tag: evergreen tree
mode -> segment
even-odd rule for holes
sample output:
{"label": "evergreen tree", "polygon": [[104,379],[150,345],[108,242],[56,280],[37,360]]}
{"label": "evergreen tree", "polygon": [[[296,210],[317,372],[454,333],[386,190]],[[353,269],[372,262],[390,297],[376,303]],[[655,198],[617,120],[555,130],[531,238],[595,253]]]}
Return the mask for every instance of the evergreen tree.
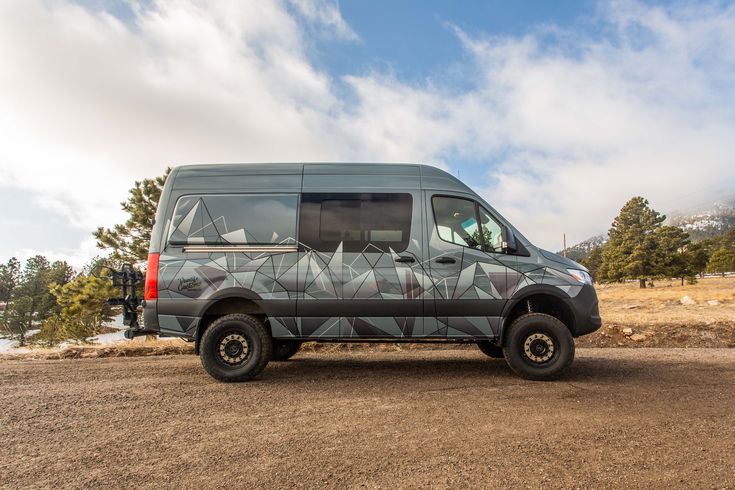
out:
{"label": "evergreen tree", "polygon": [[111,230],[100,226],[94,234],[99,248],[112,250],[110,258],[116,264],[133,263],[145,261],[147,257],[153,222],[163,186],[170,172],[170,167],[162,176],[135,182],[134,188],[130,189],[127,201],[121,203],[122,209],[128,214],[128,218],[124,224],[117,224]]}
{"label": "evergreen tree", "polygon": [[641,288],[645,288],[646,279],[657,275],[656,264],[656,256],[657,240],[656,230],[660,228],[665,216],[650,208],[647,200],[639,196],[631,199],[626,203],[614,221],[609,231],[609,238],[602,253],[601,276],[610,281],[621,281],[627,279],[639,279]]}
{"label": "evergreen tree", "polygon": [[735,271],[735,228],[732,228],[719,238],[714,239],[714,249],[707,264],[707,271],[714,273],[722,273]]}
{"label": "evergreen tree", "polygon": [[3,327],[6,332],[17,339],[21,345],[25,345],[27,332],[33,328],[35,324],[44,320],[53,312],[56,307],[55,299],[50,291],[50,287],[55,284],[64,284],[69,280],[72,274],[72,268],[65,262],[59,261],[52,264],[43,256],[38,255],[28,259],[19,277],[18,282],[12,293],[12,299],[3,316]]}
{"label": "evergreen tree", "polygon": [[0,264],[0,301],[6,304],[9,304],[20,281],[21,266],[19,261],[14,256],[5,264]]}
{"label": "evergreen tree", "polygon": [[107,304],[107,299],[115,295],[116,291],[109,280],[103,279],[89,275],[80,274],[72,280],[63,285],[56,285],[51,288],[51,292],[55,299],[58,306],[58,313],[49,317],[42,327],[40,337],[50,345],[62,339],[71,339],[77,341],[83,341],[87,338],[96,335],[103,324],[110,321],[114,316],[113,308]]}
{"label": "evergreen tree", "polygon": [[600,266],[601,266],[603,250],[604,246],[602,247],[595,247],[591,249],[588,255],[581,260],[581,264],[585,266],[589,271],[594,280],[597,281],[604,280],[600,276]]}
{"label": "evergreen tree", "polygon": [[716,250],[711,256],[707,265],[707,272],[720,273],[724,276],[726,272],[730,272],[735,271],[735,253],[734,251],[723,246]]}
{"label": "evergreen tree", "polygon": [[699,242],[689,244],[686,249],[685,255],[690,269],[692,273],[703,277],[710,256],[712,252],[713,242],[710,238]]}
{"label": "evergreen tree", "polygon": [[719,245],[727,250],[729,250],[735,254],[735,227],[731,228],[719,238],[718,243]]}
{"label": "evergreen tree", "polygon": [[692,283],[694,280],[694,274],[686,255],[686,248],[690,243],[688,234],[679,227],[669,226],[663,226],[655,230],[656,244],[656,256],[655,271],[657,276],[669,278],[677,277],[681,279],[683,285],[685,278],[689,278]]}

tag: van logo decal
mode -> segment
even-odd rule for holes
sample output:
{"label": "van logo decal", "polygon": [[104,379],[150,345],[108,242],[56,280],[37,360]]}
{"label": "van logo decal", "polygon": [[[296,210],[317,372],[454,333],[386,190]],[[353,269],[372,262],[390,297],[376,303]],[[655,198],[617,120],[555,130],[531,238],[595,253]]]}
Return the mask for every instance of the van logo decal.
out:
{"label": "van logo decal", "polygon": [[179,285],[178,290],[180,291],[193,290],[197,290],[201,289],[201,285],[202,283],[200,279],[195,276],[185,278],[179,278]]}

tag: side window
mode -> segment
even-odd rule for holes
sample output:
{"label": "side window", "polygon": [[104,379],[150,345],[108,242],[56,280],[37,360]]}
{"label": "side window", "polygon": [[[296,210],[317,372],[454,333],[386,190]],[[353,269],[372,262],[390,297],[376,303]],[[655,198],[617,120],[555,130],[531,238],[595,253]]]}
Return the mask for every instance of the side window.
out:
{"label": "side window", "polygon": [[485,209],[480,206],[479,209],[479,213],[483,235],[485,250],[490,252],[501,253],[503,252],[503,245],[502,230],[501,226]]}
{"label": "side window", "polygon": [[293,244],[296,236],[296,223],[298,204],[298,195],[257,194],[225,195],[183,195],[177,202],[172,219],[168,242],[173,245],[255,245],[288,243]]}
{"label": "side window", "polygon": [[[432,204],[437,231],[442,240],[459,245],[495,253],[503,253],[503,244],[502,227],[492,216],[488,211],[471,200],[462,198],[442,196],[433,196]],[[478,217],[480,222],[478,227]]]}
{"label": "side window", "polygon": [[475,203],[471,200],[460,198],[441,196],[436,196],[431,199],[435,221],[440,238],[445,241],[466,247],[481,249],[481,243],[480,234],[475,211]]}
{"label": "side window", "polygon": [[303,193],[302,198],[300,221],[300,242],[307,247],[321,251],[335,251],[341,242],[343,252],[362,252],[370,245],[386,252],[389,247],[400,253],[407,248],[410,239],[412,208],[412,198],[411,194],[383,193]]}

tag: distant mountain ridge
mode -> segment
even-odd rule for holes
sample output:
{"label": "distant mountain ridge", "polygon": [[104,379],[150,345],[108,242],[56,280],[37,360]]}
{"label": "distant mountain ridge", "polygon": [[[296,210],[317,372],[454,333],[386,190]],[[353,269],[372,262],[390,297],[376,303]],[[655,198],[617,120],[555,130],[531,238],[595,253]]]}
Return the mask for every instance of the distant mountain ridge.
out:
{"label": "distant mountain ridge", "polygon": [[[607,239],[607,234],[600,234],[587,239],[566,249],[566,256],[570,259],[578,262],[587,256],[592,249],[603,246]],[[562,256],[563,251],[558,252],[558,254]]]}
{"label": "distant mountain ridge", "polygon": [[[699,241],[721,235],[735,226],[735,193],[728,197],[719,199],[707,207],[691,210],[684,212],[675,211],[667,219],[665,224],[679,227],[688,233],[692,241]],[[607,233],[594,236],[567,248],[566,256],[572,260],[579,261],[585,258],[593,248],[602,246],[607,240]],[[562,255],[564,251],[559,251],[558,254]]]}
{"label": "distant mountain ridge", "polygon": [[709,208],[688,213],[675,213],[667,219],[667,224],[680,227],[689,234],[693,242],[720,235],[735,226],[735,195],[715,201]]}

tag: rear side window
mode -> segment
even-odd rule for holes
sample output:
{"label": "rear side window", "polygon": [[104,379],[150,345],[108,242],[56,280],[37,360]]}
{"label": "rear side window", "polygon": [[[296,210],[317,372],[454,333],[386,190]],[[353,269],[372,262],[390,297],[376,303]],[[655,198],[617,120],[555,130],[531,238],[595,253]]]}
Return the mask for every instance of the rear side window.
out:
{"label": "rear side window", "polygon": [[238,195],[190,195],[179,198],[175,208],[169,235],[169,243],[173,245],[250,245],[292,243],[296,235],[298,194],[240,194]]}
{"label": "rear side window", "polygon": [[369,251],[369,245],[387,252],[389,247],[398,252],[404,251],[409,244],[412,212],[412,196],[408,194],[386,193],[304,193],[302,197],[300,231],[299,241],[307,247],[321,251],[335,251],[341,242],[343,252],[356,252]]}

